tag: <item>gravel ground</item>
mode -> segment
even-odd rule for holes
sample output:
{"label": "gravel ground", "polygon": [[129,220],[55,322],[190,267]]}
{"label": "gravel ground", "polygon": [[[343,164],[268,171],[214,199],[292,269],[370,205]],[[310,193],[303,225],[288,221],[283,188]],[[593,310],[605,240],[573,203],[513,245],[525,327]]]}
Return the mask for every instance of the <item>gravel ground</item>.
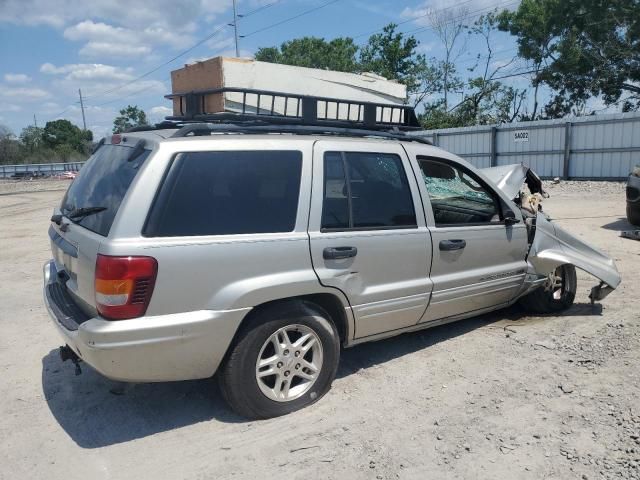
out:
{"label": "gravel ground", "polygon": [[47,179],[31,180],[16,180],[0,179],[0,195],[9,195],[19,193],[54,191],[66,191],[71,182],[70,180]]}
{"label": "gravel ground", "polygon": [[616,260],[624,283],[599,305],[591,306],[586,295],[596,281],[579,271],[576,304],[561,316],[529,316],[515,308],[343,351],[338,377],[328,395],[312,407],[279,419],[249,423],[233,415],[224,404],[213,381],[120,386],[86,368],[76,377],[72,365],[61,363],[56,352],[60,341],[41,302],[41,264],[50,257],[46,231],[52,207],[59,203],[62,192],[31,192],[0,197],[0,329],[0,478],[97,479],[106,478],[280,478],[417,479],[430,478],[553,479],[640,478],[640,384],[639,380],[640,340],[640,242],[619,238],[619,230],[630,228],[624,219],[624,196],[622,184],[565,182],[549,187],[552,197],[544,203],[546,210],[570,231],[604,249]]}
{"label": "gravel ground", "polygon": [[600,181],[575,181],[569,180],[556,183],[552,181],[543,181],[543,188],[552,196],[574,195],[582,193],[587,198],[602,195],[622,195],[624,198],[626,182]]}

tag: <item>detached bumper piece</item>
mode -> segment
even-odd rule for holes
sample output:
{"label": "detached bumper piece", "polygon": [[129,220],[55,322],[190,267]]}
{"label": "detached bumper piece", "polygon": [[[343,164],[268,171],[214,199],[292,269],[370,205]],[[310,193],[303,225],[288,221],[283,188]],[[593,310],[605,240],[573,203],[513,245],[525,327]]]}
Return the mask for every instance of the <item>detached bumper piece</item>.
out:
{"label": "detached bumper piece", "polygon": [[640,240],[640,230],[629,230],[627,231],[622,231],[620,234],[621,237],[636,240]]}
{"label": "detached bumper piece", "polygon": [[602,300],[611,293],[615,289],[602,282],[598,285],[592,288],[589,297],[591,301],[591,304],[593,304],[597,301],[601,301]]}

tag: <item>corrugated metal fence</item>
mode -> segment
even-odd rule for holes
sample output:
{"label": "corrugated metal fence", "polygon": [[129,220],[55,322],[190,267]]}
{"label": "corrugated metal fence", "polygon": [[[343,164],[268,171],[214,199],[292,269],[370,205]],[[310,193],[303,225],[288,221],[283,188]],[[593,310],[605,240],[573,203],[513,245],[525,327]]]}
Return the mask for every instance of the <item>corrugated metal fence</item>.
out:
{"label": "corrugated metal fence", "polygon": [[636,113],[591,116],[581,118],[517,123],[494,126],[483,126],[415,132],[433,141],[434,145],[461,156],[479,168],[516,163],[523,163],[529,166],[541,176],[547,178],[559,177],[564,178],[619,179],[626,178],[635,165],[640,164],[640,114]]}

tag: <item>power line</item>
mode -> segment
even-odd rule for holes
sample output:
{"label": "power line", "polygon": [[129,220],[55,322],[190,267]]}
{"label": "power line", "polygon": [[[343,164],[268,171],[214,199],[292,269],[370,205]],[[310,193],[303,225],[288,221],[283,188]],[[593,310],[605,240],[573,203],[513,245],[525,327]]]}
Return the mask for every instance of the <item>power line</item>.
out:
{"label": "power line", "polygon": [[211,33],[211,34],[202,39],[187,49],[181,52],[168,60],[148,71],[133,79],[104,91],[90,96],[91,97],[85,97],[85,100],[96,97],[103,96],[107,94],[112,93],[132,84],[152,74],[190,52],[212,38],[225,28],[227,28],[227,25],[222,25]]}
{"label": "power line", "polygon": [[[416,16],[409,19],[401,22],[395,23],[396,26],[400,26],[431,15],[437,12],[442,12],[456,8],[458,8],[463,5],[473,2],[477,0],[468,0],[455,5],[457,6],[447,7],[443,8],[434,10],[428,9],[427,13]],[[383,30],[384,27],[374,30],[370,31],[359,34],[353,37],[355,39],[375,33]]]}
{"label": "power line", "polygon": [[[471,12],[468,12],[461,16],[452,18],[443,24],[448,25],[457,21],[475,17],[480,14],[492,11],[492,10],[501,6],[504,7],[519,3],[519,0],[515,0],[507,2],[499,2],[490,6],[481,8]],[[403,32],[401,33],[408,34],[412,34],[419,33],[430,30],[433,31],[436,29],[434,27],[424,26],[415,29]]]}
{"label": "power line", "polygon": [[530,71],[516,72],[514,73],[492,78],[491,80],[498,80],[515,77],[518,76],[526,75],[539,72],[539,70],[528,70]]}
{"label": "power line", "polygon": [[287,18],[275,23],[266,26],[256,30],[250,33],[245,35],[241,35],[241,38],[246,38],[262,32],[284,24],[308,14],[312,13],[316,11],[338,2],[342,0],[331,0],[318,6],[300,13],[294,16]]}
{"label": "power line", "polygon": [[251,16],[257,13],[273,6],[281,2],[283,0],[277,0],[269,4],[267,4],[255,9],[244,14],[238,14],[239,19],[240,18],[246,18]]}

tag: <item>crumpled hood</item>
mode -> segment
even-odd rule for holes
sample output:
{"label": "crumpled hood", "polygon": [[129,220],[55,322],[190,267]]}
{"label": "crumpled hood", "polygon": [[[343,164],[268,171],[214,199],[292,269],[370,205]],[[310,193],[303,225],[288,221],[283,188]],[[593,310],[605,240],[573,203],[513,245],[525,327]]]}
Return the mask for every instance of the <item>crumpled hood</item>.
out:
{"label": "crumpled hood", "polygon": [[523,164],[512,164],[510,165],[498,166],[481,169],[482,173],[510,198],[512,199],[518,196],[523,184],[526,183],[532,193],[539,193],[546,197],[546,193],[543,191],[541,178],[528,167]]}

